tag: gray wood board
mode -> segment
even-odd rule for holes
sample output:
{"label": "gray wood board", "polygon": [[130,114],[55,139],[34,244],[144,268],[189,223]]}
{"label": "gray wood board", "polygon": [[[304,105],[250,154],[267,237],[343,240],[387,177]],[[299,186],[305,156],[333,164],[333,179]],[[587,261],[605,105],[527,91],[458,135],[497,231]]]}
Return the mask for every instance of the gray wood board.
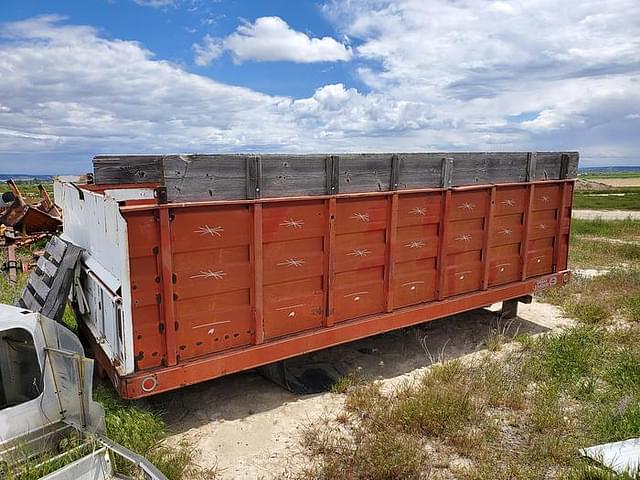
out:
{"label": "gray wood board", "polygon": [[[264,154],[169,155],[162,158],[162,182],[167,188],[168,202],[214,200],[231,200],[251,198],[365,192],[441,187],[443,179],[443,159],[451,159],[451,186],[523,182],[527,180],[528,152],[434,152],[430,153],[372,153],[331,155],[323,154]],[[578,152],[537,152],[533,180],[558,179],[562,173],[562,156],[566,156],[567,178],[575,178],[577,174]],[[125,157],[129,166],[132,157]]]}
{"label": "gray wood board", "polygon": [[38,268],[31,272],[27,284],[17,304],[33,311],[39,312],[48,317],[57,321],[61,321],[68,296],[72,285],[75,269],[83,249],[72,244],[67,243],[57,237],[52,237],[45,248],[47,254],[62,252],[58,266],[43,257],[38,260]]}
{"label": "gray wood board", "polygon": [[57,271],[57,267],[43,256],[39,256],[37,263],[37,266],[40,270],[42,272],[43,276],[47,276],[51,278],[54,277]]}
{"label": "gray wood board", "polygon": [[578,156],[578,152],[538,152],[537,156],[535,176],[535,180],[539,180],[556,179],[560,178],[561,166],[561,158],[563,153],[567,153],[568,159],[567,178],[574,178],[577,176]]}
{"label": "gray wood board", "polygon": [[67,248],[63,259],[53,280],[49,294],[42,307],[41,313],[47,317],[61,322],[63,316],[66,303],[73,281],[74,272],[76,265],[79,260],[82,249],[70,243]]}
{"label": "gray wood board", "polygon": [[262,167],[262,197],[273,197],[303,195],[321,195],[326,193],[327,186],[326,155],[262,155],[261,159]]}
{"label": "gray wood board", "polygon": [[41,307],[38,301],[35,297],[29,290],[26,286],[24,290],[23,290],[21,298],[18,300],[17,305],[23,308],[36,312],[40,311]]}
{"label": "gray wood board", "polygon": [[29,276],[28,284],[33,292],[41,301],[41,304],[45,302],[48,296],[50,291],[50,287],[46,285],[46,284],[37,274]]}
{"label": "gray wood board", "polygon": [[220,200],[243,199],[247,198],[247,158],[251,155],[226,155],[173,155],[164,157],[164,184],[167,189],[167,197],[170,202],[175,202],[220,199]]}
{"label": "gray wood board", "polygon": [[162,155],[126,155],[122,156],[97,156],[93,158],[94,176],[94,182],[100,184],[141,183],[159,183],[162,179]]}
{"label": "gray wood board", "polygon": [[60,263],[64,255],[67,245],[64,241],[55,236],[53,236],[49,241],[45,247],[45,253],[56,263]]}
{"label": "gray wood board", "polygon": [[337,155],[339,164],[339,185],[338,187],[339,193],[347,193],[381,191],[388,191],[390,188],[393,154],[379,154],[345,154]]}

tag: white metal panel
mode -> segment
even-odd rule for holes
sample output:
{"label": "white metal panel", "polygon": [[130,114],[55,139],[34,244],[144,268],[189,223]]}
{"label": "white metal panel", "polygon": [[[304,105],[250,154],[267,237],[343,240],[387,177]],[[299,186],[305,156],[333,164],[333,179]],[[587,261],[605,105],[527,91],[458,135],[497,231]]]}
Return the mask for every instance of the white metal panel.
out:
{"label": "white metal panel", "polygon": [[50,372],[46,365],[43,347],[45,343],[42,332],[38,324],[39,314],[26,311],[21,308],[0,304],[0,332],[12,329],[19,328],[26,330],[33,336],[41,371],[46,373],[43,377],[43,393],[37,398],[24,403],[0,410],[0,451],[3,443],[7,443],[18,437],[22,436],[48,425],[56,423],[63,419]]}
{"label": "white metal panel", "polygon": [[103,447],[91,453],[40,479],[41,480],[107,480],[114,479],[112,466],[107,448]]}
{"label": "white metal panel", "polygon": [[146,188],[131,188],[127,189],[123,188],[124,189],[109,189],[105,190],[105,195],[117,201],[131,200],[138,199],[154,199],[154,189]]}
{"label": "white metal panel", "polygon": [[[84,248],[83,262],[100,281],[91,285],[92,294],[86,294],[90,312],[90,329],[107,355],[119,365],[119,373],[124,375],[134,372],[133,331],[131,309],[127,223],[121,213],[118,202],[114,197],[79,189],[72,184],[56,183],[56,199],[62,203],[64,228],[63,239]],[[121,304],[108,301],[106,297],[121,296]],[[135,191],[130,194],[134,196],[140,193]],[[116,322],[121,322],[119,328]]]}
{"label": "white metal panel", "polygon": [[637,472],[640,468],[640,438],[627,439],[628,440],[598,445],[580,450],[581,454],[603,464],[607,467],[620,474]]}

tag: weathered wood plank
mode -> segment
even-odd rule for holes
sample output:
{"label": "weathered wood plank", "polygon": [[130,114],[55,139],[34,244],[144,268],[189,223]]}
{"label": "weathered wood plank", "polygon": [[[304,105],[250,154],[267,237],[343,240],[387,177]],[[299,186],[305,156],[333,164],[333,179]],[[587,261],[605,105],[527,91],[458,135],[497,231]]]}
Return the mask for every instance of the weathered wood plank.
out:
{"label": "weathered wood plank", "polygon": [[49,295],[50,289],[41,278],[35,274],[30,276],[28,281],[28,285],[31,286],[33,291],[40,300],[40,303],[44,303]]}
{"label": "weathered wood plank", "polygon": [[[130,175],[141,177],[138,181],[147,181],[157,174],[157,164],[153,161],[160,159],[160,180],[167,188],[169,201],[233,200],[250,198],[384,191],[391,189],[435,188],[442,186],[443,158],[452,158],[450,186],[531,181],[564,178],[574,178],[577,174],[578,152],[537,152],[533,164],[527,159],[531,156],[526,152],[434,152],[429,153],[372,153],[331,155],[311,154],[303,155],[269,154],[265,155],[241,154],[98,157],[94,160],[96,168],[119,168],[118,173],[108,180],[115,181],[117,176],[121,181],[129,183],[137,180]],[[104,177],[96,180],[103,183]],[[145,166],[144,161],[152,163]]]}
{"label": "weathered wood plank", "polygon": [[223,154],[219,155],[175,155],[165,157],[163,161],[164,169],[164,183],[167,188],[167,197],[170,202],[192,201],[218,199],[245,199],[247,187],[247,155]]}
{"label": "weathered wood plank", "polygon": [[39,256],[37,263],[37,266],[43,274],[51,278],[55,276],[57,271],[57,267],[51,262],[43,256]]}
{"label": "weathered wood plank", "polygon": [[567,155],[566,166],[566,178],[574,178],[577,176],[578,156],[578,152],[538,152],[537,156],[535,180],[558,179],[562,177],[562,156],[563,154]]}
{"label": "weathered wood plank", "polygon": [[39,312],[41,308],[40,304],[33,294],[30,292],[28,288],[25,288],[22,293],[21,297],[18,302],[17,305],[21,307],[32,311]]}
{"label": "weathered wood plank", "polygon": [[398,177],[399,189],[427,188],[440,186],[442,174],[442,162],[443,154],[419,153],[404,153],[399,154],[400,162]]}
{"label": "weathered wood plank", "polygon": [[6,252],[7,264],[9,280],[10,282],[15,284],[17,281],[17,264],[16,245],[9,245],[5,250]]}
{"label": "weathered wood plank", "polygon": [[45,253],[56,263],[60,263],[64,255],[65,251],[68,245],[58,237],[53,236],[47,244],[45,248]]}
{"label": "weathered wood plank", "polygon": [[339,155],[339,189],[340,193],[388,191],[391,183],[392,154],[372,154],[364,153],[362,154],[343,154]]}
{"label": "weathered wood plank", "polygon": [[55,276],[46,300],[42,306],[41,313],[46,316],[57,321],[61,321],[66,303],[72,284],[76,265],[80,257],[82,249],[69,243],[64,256],[58,270],[57,275]]}
{"label": "weathered wood plank", "polygon": [[94,174],[94,182],[101,184],[138,183],[159,183],[162,179],[162,155],[136,155],[108,156],[97,156],[93,158]]}
{"label": "weathered wood plank", "polygon": [[482,153],[470,153],[448,154],[448,157],[453,158],[454,162],[452,174],[452,185],[457,186],[479,184],[487,184],[526,181],[527,154],[525,152],[501,153],[484,152]]}
{"label": "weathered wood plank", "polygon": [[303,195],[320,195],[325,194],[327,186],[327,167],[325,163],[326,155],[261,155],[262,167],[262,197],[273,197]]}

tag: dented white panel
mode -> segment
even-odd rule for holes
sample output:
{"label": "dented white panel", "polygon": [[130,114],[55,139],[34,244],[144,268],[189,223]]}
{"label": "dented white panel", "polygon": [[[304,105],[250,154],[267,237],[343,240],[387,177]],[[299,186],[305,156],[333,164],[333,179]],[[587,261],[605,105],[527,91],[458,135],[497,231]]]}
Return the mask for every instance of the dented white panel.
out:
{"label": "dented white panel", "polygon": [[[122,376],[134,372],[133,339],[133,330],[131,312],[131,292],[130,285],[127,224],[120,211],[118,201],[125,198],[116,198],[112,195],[104,195],[80,189],[72,184],[56,182],[54,189],[56,203],[62,207],[64,227],[63,239],[83,248],[83,275],[90,277],[82,279],[83,288],[90,289],[85,294],[88,303],[87,322],[96,339]],[[127,189],[128,193],[122,195],[128,199],[140,197],[145,189]]]}

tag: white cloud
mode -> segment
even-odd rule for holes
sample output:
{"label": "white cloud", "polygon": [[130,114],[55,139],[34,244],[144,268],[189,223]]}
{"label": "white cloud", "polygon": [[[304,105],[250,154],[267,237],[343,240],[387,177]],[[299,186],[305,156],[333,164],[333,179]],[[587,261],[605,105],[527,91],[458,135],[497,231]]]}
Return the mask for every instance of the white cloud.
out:
{"label": "white cloud", "polygon": [[223,52],[223,47],[220,41],[207,34],[203,39],[202,44],[194,44],[193,47],[195,55],[195,63],[200,66],[206,66],[221,55]]}
{"label": "white cloud", "polygon": [[225,150],[258,148],[269,149],[288,145],[296,125],[280,108],[288,99],[264,95],[245,88],[230,86],[190,73],[171,63],[154,59],[153,54],[135,42],[103,39],[91,28],[60,25],[60,18],[48,16],[5,25],[0,32],[0,36],[11,36],[10,40],[0,44],[0,96],[3,108],[0,112],[0,172],[32,168],[41,171],[83,171],[88,167],[91,156],[100,152]]}
{"label": "white cloud", "polygon": [[[593,3],[570,0],[560,5],[553,0],[512,0],[511,11],[499,2],[432,0],[352,0],[327,4],[325,12],[341,34],[353,39],[353,50],[335,42],[357,60],[353,72],[368,88],[352,88],[347,82],[321,86],[308,98],[278,97],[220,83],[158,58],[140,43],[102,37],[93,27],[65,24],[63,17],[47,16],[0,25],[0,171],[81,172],[89,168],[91,155],[103,152],[276,151],[372,151],[580,149],[586,161],[638,163],[640,140],[637,130],[640,107],[640,4],[635,0],[612,0]],[[251,42],[262,37],[266,50],[243,50],[245,43],[232,52],[239,59],[272,58],[289,45],[267,43],[257,21],[236,32]],[[200,50],[194,49],[200,63],[207,63],[228,46],[206,36]],[[301,42],[305,49],[317,40],[285,28],[308,39]]]}
{"label": "white cloud", "polygon": [[156,8],[172,7],[177,6],[178,0],[134,0],[135,3],[142,6],[146,6]]}
{"label": "white cloud", "polygon": [[[352,0],[345,2],[335,0],[327,3],[323,10],[340,31],[354,40],[354,57],[361,62],[357,73],[373,92],[365,96],[372,109],[378,106],[385,114],[406,104],[402,115],[386,116],[392,126],[418,129],[425,145],[435,145],[439,148],[484,149],[541,149],[579,148],[588,159],[607,151],[625,152],[628,162],[639,162],[640,137],[632,133],[631,116],[640,109],[640,4],[635,0],[609,0],[598,2],[566,1],[560,4],[554,0],[514,0],[509,2],[477,0],[454,2],[447,0]],[[524,121],[512,120],[521,112],[537,112],[535,119]]]}
{"label": "white cloud", "polygon": [[225,50],[231,52],[235,61],[240,62],[251,60],[258,61],[289,61],[301,63],[311,63],[329,61],[349,61],[352,56],[352,49],[330,37],[312,38],[304,33],[293,30],[286,22],[279,17],[260,17],[253,23],[243,23],[231,34],[223,39],[214,39],[209,36],[205,37],[202,45],[194,45],[197,65],[204,65],[216,58]]}

